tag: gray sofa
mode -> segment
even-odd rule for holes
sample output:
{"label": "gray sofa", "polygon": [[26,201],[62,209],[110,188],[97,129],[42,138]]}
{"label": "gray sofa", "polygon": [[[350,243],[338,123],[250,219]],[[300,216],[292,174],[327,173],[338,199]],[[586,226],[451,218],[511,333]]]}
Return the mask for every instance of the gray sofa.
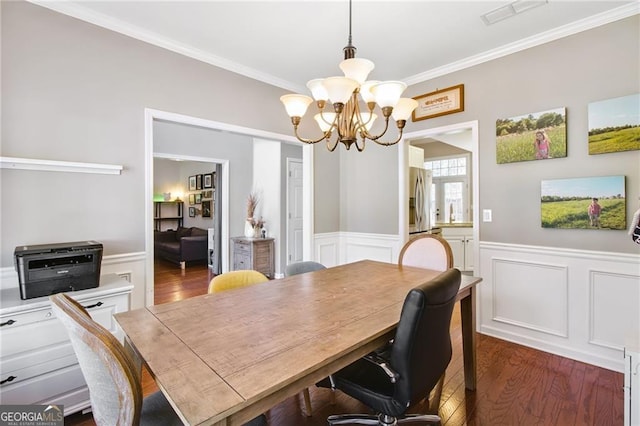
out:
{"label": "gray sofa", "polygon": [[179,264],[185,262],[206,261],[208,249],[208,235],[207,230],[195,227],[189,228],[179,228],[175,231],[171,230],[167,231],[156,231],[154,234],[154,248],[155,256]]}

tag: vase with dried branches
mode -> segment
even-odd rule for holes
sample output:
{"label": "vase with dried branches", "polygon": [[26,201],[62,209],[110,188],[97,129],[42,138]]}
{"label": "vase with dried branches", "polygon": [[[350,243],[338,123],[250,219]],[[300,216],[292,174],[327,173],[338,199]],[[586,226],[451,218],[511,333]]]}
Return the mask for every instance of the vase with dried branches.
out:
{"label": "vase with dried branches", "polygon": [[259,202],[259,197],[255,192],[251,192],[247,199],[247,216],[245,228],[245,237],[259,237],[261,233],[261,230],[265,222],[262,218],[256,218],[256,209]]}

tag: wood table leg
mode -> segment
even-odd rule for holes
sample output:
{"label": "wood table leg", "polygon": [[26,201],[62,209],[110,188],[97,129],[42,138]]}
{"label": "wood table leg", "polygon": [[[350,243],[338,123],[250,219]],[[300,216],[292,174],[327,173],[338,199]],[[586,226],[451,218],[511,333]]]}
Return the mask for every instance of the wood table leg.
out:
{"label": "wood table leg", "polygon": [[465,387],[469,390],[476,390],[476,349],[475,326],[475,315],[476,293],[474,288],[471,288],[469,294],[460,300],[463,352]]}

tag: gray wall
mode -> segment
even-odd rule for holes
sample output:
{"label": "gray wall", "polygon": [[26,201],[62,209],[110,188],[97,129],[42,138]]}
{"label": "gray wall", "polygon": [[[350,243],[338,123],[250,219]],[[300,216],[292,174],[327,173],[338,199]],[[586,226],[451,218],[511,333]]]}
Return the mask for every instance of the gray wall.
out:
{"label": "gray wall", "polygon": [[[124,170],[120,176],[85,175],[68,173],[1,170],[1,226],[2,240],[0,267],[12,266],[13,249],[16,245],[92,239],[105,243],[105,255],[144,251],[145,170],[144,147],[144,107],[284,134],[291,133],[290,123],[278,99],[286,91],[217,68],[29,3],[2,1],[1,6],[2,90],[2,156],[114,164],[124,165]],[[236,215],[231,211],[232,233],[241,231],[242,215]]]}
{"label": "gray wall", "polygon": [[[479,161],[480,199],[476,209],[493,209],[493,223],[480,223],[480,238],[484,241],[549,246],[601,251],[637,253],[637,245],[632,244],[626,231],[606,231],[542,229],[540,223],[540,181],[546,179],[617,175],[626,175],[627,222],[637,209],[640,192],[640,150],[589,156],[587,147],[588,129],[587,106],[591,102],[640,92],[640,17],[634,16],[515,54],[410,87],[407,95],[414,96],[461,83],[465,84],[465,111],[407,125],[408,132],[473,120],[479,120]],[[566,107],[567,119],[568,157],[558,159],[501,164],[496,164],[495,139],[495,120],[558,107]]]}
{"label": "gray wall", "polygon": [[[289,135],[292,129],[278,99],[284,91],[25,2],[0,2],[2,25],[2,156],[118,164],[125,166],[121,176],[84,175],[52,172],[1,171],[1,223],[2,241],[0,266],[10,267],[15,245],[90,239],[105,242],[105,255],[144,251],[144,107]],[[480,209],[492,208],[495,222],[479,224],[481,240],[622,252],[636,251],[623,231],[549,230],[540,228],[539,201],[541,179],[607,175],[627,175],[628,217],[637,209],[640,186],[640,151],[589,156],[587,152],[587,103],[640,91],[639,72],[639,20],[636,16],[410,87],[406,95],[413,96],[461,83],[465,83],[465,112],[407,124],[407,132],[478,119],[480,136]],[[368,146],[363,154],[355,151],[327,153],[322,143],[315,147],[315,232],[347,231],[397,234],[397,171],[397,147]],[[567,107],[568,133],[568,158],[540,162],[495,164],[495,119],[561,106]],[[241,232],[243,215],[230,214],[232,233]],[[244,205],[246,191],[231,204]]]}

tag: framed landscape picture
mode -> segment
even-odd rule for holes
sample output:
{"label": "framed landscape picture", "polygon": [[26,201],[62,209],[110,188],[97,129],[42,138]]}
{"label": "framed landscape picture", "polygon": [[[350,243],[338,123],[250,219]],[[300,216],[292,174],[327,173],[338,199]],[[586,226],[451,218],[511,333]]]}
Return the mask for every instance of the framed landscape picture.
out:
{"label": "framed landscape picture", "polygon": [[566,109],[564,107],[496,120],[496,160],[498,164],[535,160],[542,160],[567,157]]}
{"label": "framed landscape picture", "polygon": [[586,229],[601,229],[622,230],[626,229],[625,176],[606,176],[604,177],[594,177],[563,179],[545,180],[541,181],[541,224],[543,228]]}
{"label": "framed landscape picture", "polygon": [[588,151],[590,155],[633,150],[640,150],[640,93],[627,96],[589,103],[588,110],[589,131],[588,136]]}

